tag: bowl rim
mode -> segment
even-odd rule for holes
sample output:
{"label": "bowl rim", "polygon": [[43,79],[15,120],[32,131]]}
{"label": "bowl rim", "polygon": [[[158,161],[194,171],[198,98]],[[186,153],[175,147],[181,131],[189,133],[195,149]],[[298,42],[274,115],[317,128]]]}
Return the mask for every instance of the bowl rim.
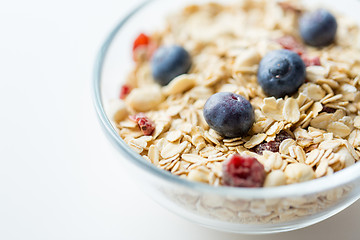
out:
{"label": "bowl rim", "polygon": [[145,7],[156,0],[145,0],[137,6],[124,17],[118,23],[106,38],[99,51],[95,61],[92,83],[92,98],[93,102],[99,122],[105,133],[116,148],[126,156],[127,160],[139,168],[165,181],[197,191],[220,195],[237,196],[244,198],[262,199],[271,197],[276,198],[295,196],[302,196],[316,193],[339,187],[343,185],[353,183],[356,179],[360,180],[360,164],[356,163],[352,166],[346,168],[329,176],[325,176],[320,178],[300,183],[292,184],[281,186],[265,188],[244,188],[224,186],[214,186],[181,178],[150,163],[129,147],[114,128],[106,114],[104,108],[101,91],[101,84],[103,68],[108,51],[114,39],[128,20]]}

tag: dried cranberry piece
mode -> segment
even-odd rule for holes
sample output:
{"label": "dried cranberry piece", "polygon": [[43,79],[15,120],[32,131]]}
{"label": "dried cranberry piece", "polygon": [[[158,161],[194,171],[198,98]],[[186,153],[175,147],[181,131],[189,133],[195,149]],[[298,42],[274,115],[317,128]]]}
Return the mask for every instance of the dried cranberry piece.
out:
{"label": "dried cranberry piece", "polygon": [[150,42],[147,47],[147,51],[146,56],[147,54],[147,59],[151,59],[152,56],[157,49],[158,47],[154,42]]}
{"label": "dried cranberry piece", "polygon": [[277,39],[276,38],[276,42],[280,44],[284,49],[287,49],[295,52],[300,56],[305,53],[305,49],[303,45],[298,42],[297,42],[295,38],[291,36],[284,36]]}
{"label": "dried cranberry piece", "polygon": [[320,58],[317,56],[312,57],[307,55],[308,54],[303,54],[301,57],[304,62],[306,66],[306,67],[311,66],[319,66],[321,65]]}
{"label": "dried cranberry piece", "polygon": [[317,56],[309,56],[306,52],[305,48],[301,43],[297,42],[295,38],[291,36],[284,36],[275,40],[285,49],[287,49],[295,52],[299,55],[300,55],[306,67],[311,66],[319,66],[321,65],[320,58]]}
{"label": "dried cranberry piece", "polygon": [[285,2],[283,0],[282,2],[278,2],[278,5],[285,11],[290,11],[294,12],[298,14],[302,13],[303,10],[298,6],[296,6],[293,4],[289,2]]}
{"label": "dried cranberry piece", "polygon": [[265,175],[264,167],[256,158],[248,156],[241,156],[238,154],[234,154],[223,163],[223,178],[224,184],[228,186],[241,187],[261,187],[263,184],[265,179]]}
{"label": "dried cranberry piece", "polygon": [[125,99],[126,96],[131,92],[131,88],[127,85],[122,85],[124,86],[121,86],[119,98],[121,99]]}
{"label": "dried cranberry piece", "polygon": [[137,113],[139,114],[129,116],[129,118],[133,121],[137,122],[141,131],[142,131],[144,135],[149,136],[147,135],[151,135],[155,128],[155,123],[150,119],[142,113]]}
{"label": "dried cranberry piece", "polygon": [[258,145],[252,149],[252,150],[258,154],[262,155],[264,151],[268,151],[277,152],[279,151],[279,147],[282,141],[286,140],[284,139],[292,138],[293,140],[293,136],[289,133],[285,131],[281,131],[276,137],[275,140],[267,142],[264,142]]}
{"label": "dried cranberry piece", "polygon": [[150,40],[148,36],[146,34],[142,33],[140,34],[139,34],[137,38],[135,40],[133,44],[133,51],[140,46],[145,46],[149,44]]}
{"label": "dried cranberry piece", "polygon": [[252,150],[258,154],[262,155],[264,151],[268,151],[277,152],[279,151],[280,142],[274,141],[268,141],[270,142],[265,142],[261,143],[252,149]]}
{"label": "dried cranberry piece", "polygon": [[290,138],[294,139],[294,138],[289,132],[282,130],[284,131],[282,131],[277,135],[276,136],[275,141],[280,142],[280,143],[285,140]]}
{"label": "dried cranberry piece", "polygon": [[324,106],[323,105],[323,109],[319,112],[321,113],[322,112],[331,113],[335,113],[336,111],[336,109],[330,107]]}
{"label": "dried cranberry piece", "polygon": [[133,44],[133,57],[134,61],[138,61],[138,60],[143,58],[147,60],[150,59],[153,54],[157,48],[156,44],[155,43],[151,41],[150,37],[145,34],[141,33],[135,40]]}

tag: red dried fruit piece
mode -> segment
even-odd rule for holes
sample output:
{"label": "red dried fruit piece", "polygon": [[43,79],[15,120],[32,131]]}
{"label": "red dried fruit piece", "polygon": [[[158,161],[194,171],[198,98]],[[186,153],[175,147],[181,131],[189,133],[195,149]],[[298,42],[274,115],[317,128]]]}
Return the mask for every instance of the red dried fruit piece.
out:
{"label": "red dried fruit piece", "polygon": [[305,49],[303,45],[301,43],[297,42],[295,38],[291,36],[284,36],[277,39],[276,38],[276,42],[280,44],[284,49],[287,49],[295,52],[300,56],[305,53]]}
{"label": "red dried fruit piece", "polygon": [[138,61],[140,57],[141,58],[144,57],[147,59],[149,59],[152,53],[153,51],[154,53],[154,44],[151,44],[150,38],[145,34],[141,33],[135,40],[133,44],[133,57],[134,61]]}
{"label": "red dried fruit piece", "polygon": [[133,121],[137,122],[141,131],[142,131],[145,136],[147,136],[151,135],[155,128],[155,123],[150,119],[142,113],[137,113],[139,114],[132,115],[128,117]]}
{"label": "red dried fruit piece", "polygon": [[280,142],[280,143],[285,140],[290,138],[294,139],[294,138],[289,132],[285,131],[281,131],[280,133],[276,135],[275,141]]}
{"label": "red dried fruit piece", "polygon": [[262,187],[265,179],[266,174],[264,170],[264,167],[256,158],[248,156],[241,156],[238,154],[234,154],[223,163],[223,178],[224,184],[228,186],[241,187]]}
{"label": "red dried fruit piece", "polygon": [[329,107],[325,106],[323,106],[323,108],[320,112],[320,113],[324,112],[329,113],[335,113],[336,111],[336,109],[334,108]]}
{"label": "red dried fruit piece", "polygon": [[274,141],[268,141],[270,142],[265,142],[261,143],[252,149],[252,150],[258,154],[262,155],[264,151],[268,151],[277,152],[279,151],[280,142]]}
{"label": "red dried fruit piece", "polygon": [[157,49],[158,48],[156,44],[152,42],[150,42],[147,47],[147,51],[146,56],[147,54],[147,59],[151,59],[152,56]]}
{"label": "red dried fruit piece", "polygon": [[291,36],[286,36],[276,39],[276,43],[277,42],[285,49],[287,49],[295,52],[299,55],[300,55],[306,66],[306,67],[311,66],[319,66],[321,65],[320,58],[317,56],[309,56],[306,52],[305,48],[301,43],[297,42],[295,38]]}
{"label": "red dried fruit piece", "polygon": [[313,57],[306,55],[308,54],[303,54],[301,57],[304,62],[306,66],[306,67],[311,66],[319,66],[321,65],[320,58],[317,56],[313,56]]}
{"label": "red dried fruit piece", "polygon": [[126,96],[131,92],[131,88],[127,85],[122,85],[124,86],[121,86],[119,98],[121,99],[125,99]]}
{"label": "red dried fruit piece", "polygon": [[281,131],[276,137],[275,140],[267,142],[264,142],[258,145],[252,149],[252,150],[258,154],[262,155],[264,151],[268,151],[277,152],[279,151],[279,147],[282,141],[289,138],[293,138],[293,136],[289,133],[285,131]]}
{"label": "red dried fruit piece", "polygon": [[298,14],[302,13],[303,9],[302,11],[301,7],[295,5],[289,2],[281,1],[283,2],[278,2],[278,5],[285,11],[290,11],[294,12]]}
{"label": "red dried fruit piece", "polygon": [[145,34],[141,33],[135,40],[133,44],[133,51],[140,46],[146,46],[148,45],[150,41],[149,37]]}

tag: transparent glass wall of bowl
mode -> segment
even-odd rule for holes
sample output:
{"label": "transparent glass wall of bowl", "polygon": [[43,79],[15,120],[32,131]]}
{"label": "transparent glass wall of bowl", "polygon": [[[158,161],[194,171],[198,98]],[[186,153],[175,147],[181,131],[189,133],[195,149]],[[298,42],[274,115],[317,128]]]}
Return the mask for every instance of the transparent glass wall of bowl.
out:
{"label": "transparent glass wall of bowl", "polygon": [[339,212],[351,204],[359,198],[360,190],[360,179],[334,188],[305,195],[300,194],[284,197],[253,197],[249,194],[242,196],[236,195],[231,193],[227,194],[222,191],[207,191],[207,189],[195,188],[190,188],[155,176],[147,171],[137,167],[129,161],[125,161],[128,169],[130,169],[134,180],[138,183],[139,187],[159,204],[167,208],[173,212],[189,220],[211,228],[224,231],[244,233],[265,233],[287,231],[304,227],[311,225],[327,218]]}
{"label": "transparent glass wall of bowl", "polygon": [[[325,180],[315,180],[313,185],[309,184],[280,187],[276,190],[264,189],[261,195],[258,190],[246,190],[223,188],[216,188],[198,183],[191,183],[156,169],[135,153],[116,135],[116,129],[110,124],[108,116],[104,115],[103,104],[112,99],[118,97],[118,92],[128,73],[134,65],[131,53],[133,40],[141,32],[147,33],[159,28],[163,25],[164,19],[169,13],[190,2],[198,2],[202,3],[208,1],[152,1],[138,11],[114,32],[114,38],[110,37],[105,45],[95,68],[94,96],[102,99],[95,103],[101,123],[110,140],[119,152],[119,158],[131,171],[134,181],[138,181],[140,187],[161,205],[183,217],[205,226],[225,231],[244,233],[262,233],[286,231],[303,227],[316,223],[340,211],[360,197],[360,165],[343,170],[346,174],[340,174],[341,178],[328,178],[333,187]],[[344,12],[348,11],[349,15],[360,20],[355,11],[360,5],[356,1],[344,0],[340,5],[338,1],[326,1],[327,7],[337,5],[337,10]],[[316,3],[325,1],[305,1],[307,2]],[[347,175],[351,180],[346,180]],[[224,2],[235,2],[233,1],[220,1]],[[100,88],[97,87],[100,80]],[[292,189],[287,195],[288,189]]]}

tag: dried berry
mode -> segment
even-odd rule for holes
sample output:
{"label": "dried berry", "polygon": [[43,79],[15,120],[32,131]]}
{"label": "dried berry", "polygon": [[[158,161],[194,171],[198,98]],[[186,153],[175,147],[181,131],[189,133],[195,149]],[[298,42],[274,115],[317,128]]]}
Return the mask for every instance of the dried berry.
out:
{"label": "dried berry", "polygon": [[299,14],[303,12],[303,8],[302,10],[301,7],[297,6],[290,2],[282,1],[281,2],[277,2],[277,3],[284,11],[288,11],[293,12],[297,14]]}
{"label": "dried berry", "polygon": [[275,40],[285,49],[290,50],[297,53],[297,54],[301,56],[304,52],[305,54],[305,49],[303,45],[298,42],[297,42],[295,38],[291,36],[284,36],[277,39]]}
{"label": "dried berry", "polygon": [[149,44],[150,40],[148,36],[142,33],[135,39],[135,40],[133,44],[133,51],[140,46],[147,46]]}
{"label": "dried berry", "polygon": [[306,67],[311,66],[319,66],[321,65],[320,58],[317,56],[312,57],[307,55],[308,54],[303,54],[301,57],[304,62],[306,66]]}
{"label": "dried berry", "polygon": [[270,142],[265,142],[261,143],[252,149],[252,150],[258,154],[262,155],[264,151],[267,151],[278,152],[279,150],[280,143],[275,141],[268,141]]}
{"label": "dried berry", "polygon": [[151,135],[155,128],[155,124],[152,120],[147,117],[142,113],[137,113],[139,114],[129,116],[129,118],[133,121],[137,122],[141,131],[142,131],[144,135],[149,136],[147,135]]}
{"label": "dried berry", "polygon": [[152,56],[156,49],[157,49],[157,45],[152,41],[151,41],[150,37],[142,33],[135,39],[135,40],[133,44],[133,57],[134,61],[138,61],[141,59],[147,60],[151,59]]}
{"label": "dried berry", "polygon": [[280,143],[285,140],[290,138],[294,139],[294,138],[289,132],[285,131],[281,131],[280,133],[276,135],[275,141],[280,142]]}
{"label": "dried berry", "polygon": [[151,59],[153,55],[157,49],[158,47],[155,43],[151,41],[148,45],[146,51],[147,49],[146,54],[147,59]]}
{"label": "dried berry", "polygon": [[335,113],[336,111],[336,109],[330,107],[324,106],[323,107],[323,108],[320,113],[322,112],[331,113]]}
{"label": "dried berry", "polygon": [[284,36],[275,40],[285,49],[290,50],[297,53],[297,54],[301,56],[301,58],[304,62],[306,67],[311,66],[321,66],[320,59],[318,56],[309,56],[306,52],[305,47],[294,38],[295,37],[289,36]]}
{"label": "dried berry", "polygon": [[289,138],[293,138],[293,136],[289,133],[285,131],[281,131],[276,137],[275,140],[267,142],[264,142],[258,145],[252,149],[252,150],[258,154],[262,155],[263,152],[266,151],[278,152],[279,151],[279,147],[282,141]]}
{"label": "dried berry", "polygon": [[223,178],[224,184],[228,186],[241,187],[262,187],[265,179],[266,173],[265,175],[264,167],[256,158],[248,156],[241,156],[237,154],[234,154],[223,163]]}
{"label": "dried berry", "polygon": [[120,91],[119,98],[121,99],[125,99],[126,96],[130,93],[131,89],[128,85],[122,85]]}

